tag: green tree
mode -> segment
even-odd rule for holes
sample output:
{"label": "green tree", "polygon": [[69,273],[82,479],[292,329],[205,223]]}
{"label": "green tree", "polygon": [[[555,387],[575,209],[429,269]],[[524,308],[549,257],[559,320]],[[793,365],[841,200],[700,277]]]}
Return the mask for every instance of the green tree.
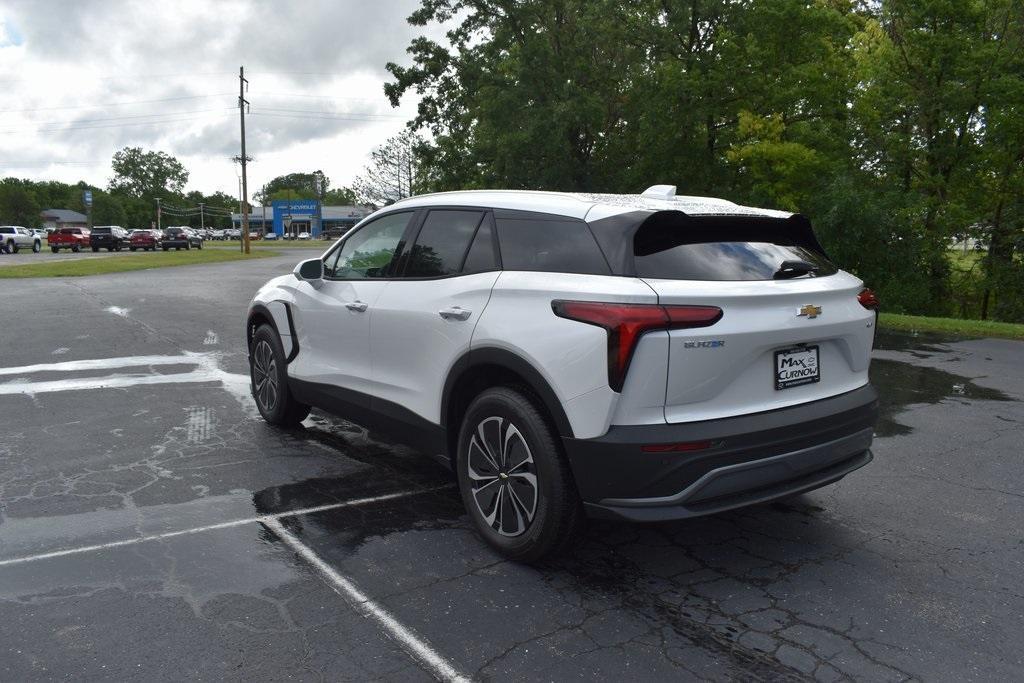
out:
{"label": "green tree", "polygon": [[268,203],[276,198],[286,198],[290,190],[291,197],[297,199],[319,199],[329,192],[330,180],[322,171],[318,170],[308,173],[297,172],[276,177],[267,183],[252,196],[257,203]]}
{"label": "green tree", "polygon": [[115,153],[112,162],[112,168],[114,175],[109,184],[109,190],[113,193],[144,199],[164,198],[181,194],[188,180],[189,174],[182,164],[172,156],[160,151],[146,151],[138,147],[126,147]]}
{"label": "green tree", "polygon": [[45,207],[41,207],[31,185],[31,181],[24,181],[9,177],[0,181],[0,223],[19,225],[26,227],[38,227],[41,223],[40,211]]}

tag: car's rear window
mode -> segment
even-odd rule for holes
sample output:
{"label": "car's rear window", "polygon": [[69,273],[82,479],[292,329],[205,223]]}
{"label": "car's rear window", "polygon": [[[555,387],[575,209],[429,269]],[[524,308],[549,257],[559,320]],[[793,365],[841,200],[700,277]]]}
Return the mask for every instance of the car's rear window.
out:
{"label": "car's rear window", "polygon": [[98,235],[109,235],[111,232],[111,228],[107,227],[96,227],[92,229],[92,233]]}
{"label": "car's rear window", "polygon": [[496,224],[503,269],[510,270],[610,275],[610,269],[587,224],[579,220],[552,216],[551,219],[531,217],[525,218],[496,217]]}
{"label": "car's rear window", "polygon": [[768,280],[797,276],[822,276],[836,273],[837,269],[808,237],[782,219],[735,217],[690,217],[677,214],[655,214],[638,229],[634,237],[634,259],[637,276],[650,278],[713,281],[739,281]]}

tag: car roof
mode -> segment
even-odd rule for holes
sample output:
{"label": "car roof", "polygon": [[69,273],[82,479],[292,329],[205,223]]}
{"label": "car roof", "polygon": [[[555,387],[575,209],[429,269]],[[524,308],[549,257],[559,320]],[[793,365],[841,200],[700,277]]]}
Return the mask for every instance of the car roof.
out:
{"label": "car roof", "polygon": [[453,205],[528,211],[566,216],[591,221],[633,211],[653,211],[675,210],[692,215],[755,216],[786,218],[792,215],[788,212],[745,206],[726,200],[709,197],[676,195],[674,186],[655,186],[640,194],[614,194],[555,192],[526,190],[467,190],[420,195],[397,201],[385,210],[405,207],[412,208],[427,206],[449,206]]}

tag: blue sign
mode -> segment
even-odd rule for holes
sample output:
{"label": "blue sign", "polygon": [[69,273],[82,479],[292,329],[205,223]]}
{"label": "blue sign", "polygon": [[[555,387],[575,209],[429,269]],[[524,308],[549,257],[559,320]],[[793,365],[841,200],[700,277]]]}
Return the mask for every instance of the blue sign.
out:
{"label": "blue sign", "polygon": [[91,190],[83,190],[83,201],[86,207],[91,207],[93,203],[93,198]]}
{"label": "blue sign", "polygon": [[307,232],[316,235],[320,233],[320,205],[317,200],[303,199],[286,200],[275,200],[271,201],[273,216],[273,231],[279,235],[283,235],[287,229],[294,233]]}

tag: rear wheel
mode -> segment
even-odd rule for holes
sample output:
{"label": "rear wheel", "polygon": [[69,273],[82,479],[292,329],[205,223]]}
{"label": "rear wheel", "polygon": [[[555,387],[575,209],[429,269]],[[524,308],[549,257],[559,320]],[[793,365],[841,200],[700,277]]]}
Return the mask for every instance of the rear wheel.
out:
{"label": "rear wheel", "polygon": [[41,250],[41,241],[37,240],[33,242],[33,252],[38,254]]}
{"label": "rear wheel", "polygon": [[13,240],[9,240],[7,244],[7,253],[16,253],[19,251],[19,247]]}
{"label": "rear wheel", "polygon": [[99,251],[99,247],[91,247],[91,251],[95,253]]}
{"label": "rear wheel", "polygon": [[81,249],[80,245],[76,244],[71,247],[71,248],[74,253],[78,253]]}
{"label": "rear wheel", "polygon": [[129,247],[129,249],[131,252],[135,252],[136,251],[136,247]]}
{"label": "rear wheel", "polygon": [[270,325],[264,324],[257,329],[252,338],[250,353],[251,390],[259,411],[267,422],[284,427],[294,427],[307,417],[312,408],[295,400],[288,389],[286,367],[287,363],[282,344],[277,333]]}
{"label": "rear wheel", "polygon": [[497,387],[485,391],[475,398],[466,412],[460,431],[456,468],[463,502],[478,531],[486,542],[508,558],[530,562],[560,551],[573,539],[581,526],[583,517],[580,500],[567,463],[545,418],[532,400],[522,392],[506,387]]}
{"label": "rear wheel", "polygon": [[59,248],[57,247],[51,247],[51,249],[52,253],[56,254],[59,252]]}

